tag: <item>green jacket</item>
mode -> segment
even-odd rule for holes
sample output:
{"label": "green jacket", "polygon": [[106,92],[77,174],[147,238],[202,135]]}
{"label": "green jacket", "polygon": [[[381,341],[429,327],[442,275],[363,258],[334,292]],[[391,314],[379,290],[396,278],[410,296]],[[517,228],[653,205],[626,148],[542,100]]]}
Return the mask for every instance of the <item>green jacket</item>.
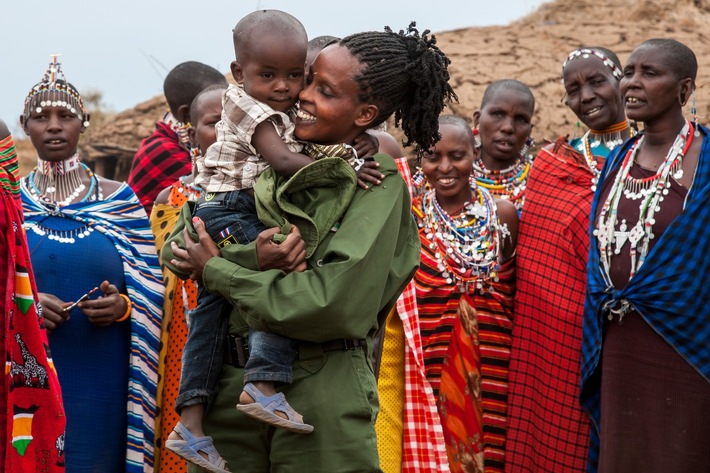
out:
{"label": "green jacket", "polygon": [[357,187],[357,178],[350,164],[340,158],[325,158],[316,161],[300,170],[289,179],[280,175],[270,167],[260,176],[254,189],[257,211],[260,221],[268,227],[281,227],[281,238],[273,239],[278,242],[290,232],[290,223],[295,224],[299,229],[306,246],[306,257],[310,258],[320,241],[339,221],[351,201]]}
{"label": "green jacket", "polygon": [[[299,171],[303,183],[275,182],[272,202],[286,214],[296,214],[296,206],[312,217],[315,213],[333,217],[342,202],[346,207],[338,228],[318,236],[319,242],[308,259],[309,267],[306,271],[288,273],[278,270],[259,271],[254,244],[225,246],[221,251],[223,258],[212,258],[203,269],[203,283],[209,291],[227,298],[235,308],[230,318],[230,333],[244,335],[249,327],[305,341],[322,342],[339,338],[362,339],[373,333],[380,325],[418,266],[420,246],[416,225],[411,215],[409,193],[391,157],[379,153],[375,158],[380,164],[379,171],[386,175],[380,185],[367,190],[356,187],[351,198],[333,192],[332,187],[321,194],[304,184],[310,182],[310,168],[323,160],[311,164]],[[191,223],[191,206],[185,206],[175,229],[164,246],[161,256],[165,264],[180,277],[187,277],[169,263],[173,256],[170,245],[173,240],[183,248],[182,230],[186,228],[194,237],[195,233]],[[272,216],[279,216],[270,203],[264,202],[271,210]],[[337,202],[325,202],[316,196],[325,196]],[[284,193],[282,186],[293,191]]]}

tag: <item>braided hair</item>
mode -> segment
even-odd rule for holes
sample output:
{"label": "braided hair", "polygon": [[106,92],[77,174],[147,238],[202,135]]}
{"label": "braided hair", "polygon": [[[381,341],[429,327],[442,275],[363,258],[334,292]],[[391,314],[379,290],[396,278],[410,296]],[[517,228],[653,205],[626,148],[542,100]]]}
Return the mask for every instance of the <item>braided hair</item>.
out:
{"label": "braided hair", "polygon": [[412,22],[406,31],[402,30],[396,33],[386,26],[384,32],[364,32],[351,35],[340,40],[338,44],[345,47],[363,66],[360,74],[355,77],[361,91],[359,98],[362,102],[371,101],[378,105],[379,113],[372,126],[377,126],[394,114],[395,126],[401,126],[406,137],[405,147],[416,143],[415,153],[419,154],[430,149],[440,138],[438,130],[438,118],[445,106],[445,102],[458,99],[448,82],[450,77],[447,68],[451,61],[436,45],[436,39],[427,29],[421,33],[415,28],[416,23]]}

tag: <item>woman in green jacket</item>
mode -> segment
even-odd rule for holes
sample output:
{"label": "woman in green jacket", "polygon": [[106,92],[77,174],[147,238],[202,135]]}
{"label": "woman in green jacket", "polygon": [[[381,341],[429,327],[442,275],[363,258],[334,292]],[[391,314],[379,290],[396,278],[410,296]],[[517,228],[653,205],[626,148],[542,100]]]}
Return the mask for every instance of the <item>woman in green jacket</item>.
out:
{"label": "woman in green jacket", "polygon": [[[223,367],[217,396],[209,407],[204,427],[230,465],[238,465],[240,472],[288,471],[379,472],[374,422],[378,409],[376,383],[369,357],[374,335],[419,263],[419,243],[416,226],[411,216],[409,193],[391,157],[378,153],[379,171],[385,176],[380,185],[355,191],[341,220],[326,233],[305,260],[306,245],[297,227],[278,245],[270,239],[281,229],[270,228],[249,245],[230,245],[218,251],[198,219],[193,228],[188,206],[180,221],[187,231],[173,236],[164,249],[163,260],[178,276],[200,278],[208,290],[229,299],[235,308],[230,318],[229,356]],[[314,61],[301,96],[295,135],[301,140],[323,144],[351,144],[360,133],[385,121],[392,113],[401,123],[408,141],[417,144],[417,150],[429,150],[438,139],[438,117],[447,99],[456,97],[448,83],[448,58],[436,47],[434,38],[417,32],[413,25],[405,32],[371,32],[355,34],[325,48]],[[237,412],[234,405],[242,388],[243,361],[247,351],[243,339],[249,327],[274,332],[299,340],[299,359],[293,364],[293,383],[283,388],[290,404],[315,426],[314,433],[304,436],[271,427]],[[309,185],[292,192],[279,192],[285,186],[293,186],[293,182],[276,179],[261,189],[270,189],[272,203],[283,208],[297,206],[316,221],[324,199],[343,199],[324,188],[317,196]],[[302,169],[293,179],[311,180],[319,169],[317,162]]]}

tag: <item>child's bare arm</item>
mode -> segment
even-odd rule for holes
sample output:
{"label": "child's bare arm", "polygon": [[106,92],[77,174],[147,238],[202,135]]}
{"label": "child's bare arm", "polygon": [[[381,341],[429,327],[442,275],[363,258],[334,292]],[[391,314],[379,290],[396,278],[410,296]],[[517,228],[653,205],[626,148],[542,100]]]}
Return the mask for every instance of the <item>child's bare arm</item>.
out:
{"label": "child's bare arm", "polygon": [[366,158],[373,155],[377,153],[379,148],[379,141],[376,136],[367,132],[363,132],[358,136],[354,139],[353,146],[359,158]]}
{"label": "child's bare arm", "polygon": [[275,171],[282,175],[291,176],[300,169],[313,161],[313,159],[305,155],[290,151],[278,134],[272,123],[268,120],[258,124],[252,136],[252,144],[256,150]]}

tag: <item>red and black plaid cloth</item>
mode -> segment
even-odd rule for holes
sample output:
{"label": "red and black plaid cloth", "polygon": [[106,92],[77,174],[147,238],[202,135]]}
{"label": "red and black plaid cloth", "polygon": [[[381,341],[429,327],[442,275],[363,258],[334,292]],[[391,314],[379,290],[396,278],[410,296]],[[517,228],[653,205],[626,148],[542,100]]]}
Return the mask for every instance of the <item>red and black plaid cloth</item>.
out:
{"label": "red and black plaid cloth", "polygon": [[128,183],[138,197],[149,216],[154,202],[159,193],[183,176],[191,173],[192,167],[189,152],[180,143],[177,133],[167,124],[163,122],[157,122],[155,131],[141,142],[141,146],[134,157],[128,179]]}
{"label": "red and black plaid cloth", "polygon": [[593,176],[582,155],[560,137],[550,150],[542,149],[536,158],[526,187],[526,201],[521,220],[517,248],[517,293],[515,299],[513,341],[509,380],[509,421],[506,466],[506,472],[550,472],[585,471],[589,434],[589,419],[580,408],[579,397],[583,306],[585,293],[589,219],[593,194],[591,188]]}

